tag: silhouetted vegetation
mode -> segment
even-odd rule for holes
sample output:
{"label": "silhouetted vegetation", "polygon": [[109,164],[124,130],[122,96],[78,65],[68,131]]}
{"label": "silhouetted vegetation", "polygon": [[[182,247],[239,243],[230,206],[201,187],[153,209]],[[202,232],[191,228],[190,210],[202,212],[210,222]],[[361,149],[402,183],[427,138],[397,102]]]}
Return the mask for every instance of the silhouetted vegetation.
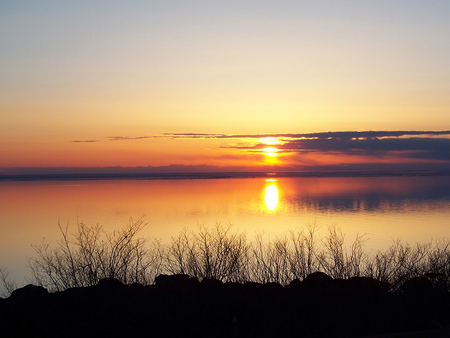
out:
{"label": "silhouetted vegetation", "polygon": [[0,297],[6,297],[10,296],[12,292],[16,289],[16,285],[14,281],[12,281],[9,277],[9,272],[6,268],[2,267],[0,267],[0,286],[1,284],[0,291]]}
{"label": "silhouetted vegetation", "polygon": [[37,256],[28,258],[34,282],[49,289],[58,291],[74,287],[89,286],[96,285],[100,279],[109,277],[117,279],[127,284],[138,282],[144,284],[151,284],[158,273],[164,256],[159,252],[160,246],[158,241],[151,242],[138,236],[139,232],[144,228],[145,224],[141,216],[136,222],[131,219],[124,228],[109,233],[105,232],[99,224],[88,226],[82,223],[78,223],[75,233],[69,233],[68,225],[64,228],[58,223],[62,238],[54,248],[46,241],[41,244],[33,247]]}
{"label": "silhouetted vegetation", "polygon": [[158,274],[186,274],[199,280],[214,279],[224,282],[253,282],[264,283],[275,282],[285,286],[295,279],[303,280],[310,273],[321,271],[337,280],[363,276],[390,283],[392,292],[396,292],[405,281],[414,277],[425,276],[443,291],[448,291],[450,276],[450,241],[446,239],[412,245],[395,240],[386,251],[370,252],[365,250],[365,237],[358,235],[352,243],[346,244],[344,235],[337,226],[330,226],[326,236],[318,238],[316,225],[307,225],[303,230],[290,232],[285,236],[266,240],[264,235],[259,235],[253,240],[248,240],[246,234],[233,231],[232,227],[218,224],[210,228],[199,226],[196,231],[184,230],[169,243],[164,244],[158,240],[138,237],[145,224],[142,217],[135,221],[131,220],[123,229],[109,233],[104,231],[100,225],[88,226],[79,222],[74,233],[70,233],[68,227],[59,226],[62,238],[54,247],[48,241],[34,247],[36,255],[28,259],[34,276],[32,282],[54,291],[74,287],[95,285],[103,278],[115,278],[126,284],[138,283],[146,285],[152,284]]}
{"label": "silhouetted vegetation", "polygon": [[36,255],[28,259],[33,273],[32,283],[16,290],[5,269],[0,269],[0,283],[6,291],[0,301],[0,322],[2,337],[33,336],[71,336],[95,337],[107,335],[111,337],[136,336],[197,336],[246,337],[250,336],[317,337],[348,337],[400,332],[425,331],[431,336],[448,336],[450,324],[450,241],[446,239],[412,246],[399,240],[393,241],[386,251],[367,251],[365,236],[358,236],[349,244],[338,226],[330,226],[325,236],[319,236],[318,227],[311,225],[275,238],[261,234],[250,240],[241,232],[220,224],[211,227],[199,226],[195,231],[185,230],[168,243],[140,236],[146,223],[140,218],[117,231],[107,232],[98,224],[90,226],[79,223],[73,233],[60,225],[61,239],[54,244],[45,242],[34,247]]}

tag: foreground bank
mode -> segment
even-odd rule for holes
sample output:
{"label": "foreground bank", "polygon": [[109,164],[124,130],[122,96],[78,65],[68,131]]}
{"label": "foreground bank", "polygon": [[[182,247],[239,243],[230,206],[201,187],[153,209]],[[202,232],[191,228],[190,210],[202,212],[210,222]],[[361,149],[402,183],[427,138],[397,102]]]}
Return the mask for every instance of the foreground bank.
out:
{"label": "foreground bank", "polygon": [[450,294],[437,289],[431,277],[413,278],[405,283],[398,294],[394,295],[388,291],[390,285],[373,279],[362,277],[351,278],[346,280],[334,279],[323,273],[313,273],[302,281],[296,280],[285,286],[275,283],[223,283],[214,279],[205,279],[200,282],[196,279],[185,275],[158,276],[154,285],[145,286],[140,284],[126,285],[115,279],[103,279],[96,286],[67,289],[61,292],[50,293],[42,287],[30,285],[15,291],[9,298],[0,300],[0,331],[2,337],[26,336],[31,337],[162,337],[210,336],[221,337],[264,337],[268,336],[301,337],[347,337],[402,332],[437,330],[450,324]]}

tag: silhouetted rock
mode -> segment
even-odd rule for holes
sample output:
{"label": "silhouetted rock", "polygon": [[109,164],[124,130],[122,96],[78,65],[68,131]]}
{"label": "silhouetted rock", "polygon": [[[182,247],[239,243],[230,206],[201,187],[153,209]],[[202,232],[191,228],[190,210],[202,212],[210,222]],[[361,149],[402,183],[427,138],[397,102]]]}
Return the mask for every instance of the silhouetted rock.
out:
{"label": "silhouetted rock", "polygon": [[387,295],[390,287],[389,283],[384,282],[368,277],[352,277],[347,280],[347,288],[348,292],[350,292],[355,296],[361,296],[378,298],[384,295]]}
{"label": "silhouetted rock", "polygon": [[305,277],[305,278],[302,282],[302,286],[303,290],[311,292],[324,292],[332,290],[333,286],[333,283],[334,279],[326,274],[322,272],[315,272],[311,274]]}
{"label": "silhouetted rock", "polygon": [[277,283],[226,283],[213,279],[198,280],[185,275],[157,276],[155,285],[145,286],[138,284],[128,286],[115,279],[106,279],[91,287],[72,288],[61,292],[49,293],[44,288],[29,286],[16,290],[12,296],[0,301],[0,337],[7,337],[148,337],[215,337],[352,337],[421,330],[430,330],[450,325],[450,294],[424,291],[430,289],[421,278],[412,279],[404,285],[405,293],[399,296],[387,293],[388,284],[369,278],[334,279],[324,273],[313,273],[302,281],[294,280],[286,288]]}
{"label": "silhouetted rock", "polygon": [[156,286],[160,286],[162,281],[169,276],[166,274],[161,274],[156,277],[155,278],[154,283]]}
{"label": "silhouetted rock", "polygon": [[62,297],[67,300],[71,300],[87,298],[92,296],[94,292],[92,287],[78,287],[74,288],[70,288],[56,294],[61,297]]}
{"label": "silhouetted rock", "polygon": [[45,297],[48,293],[47,289],[43,288],[44,287],[33,285],[34,284],[29,284],[21,288],[14,290],[11,295],[11,298],[16,299],[28,300],[32,299]]}
{"label": "silhouetted rock", "polygon": [[197,278],[189,277],[189,275],[183,274],[176,274],[172,275],[160,275],[155,279],[156,283],[156,287],[167,292],[186,293],[195,291],[199,286],[199,282]]}
{"label": "silhouetted rock", "polygon": [[432,283],[428,278],[424,277],[415,277],[408,280],[402,285],[401,289],[404,293],[405,294],[411,296],[422,296],[426,295],[431,294],[434,290]]}
{"label": "silhouetted rock", "polygon": [[203,290],[218,290],[223,288],[224,287],[223,282],[215,278],[204,278],[200,283]]}
{"label": "silhouetted rock", "polygon": [[123,290],[124,286],[124,284],[119,280],[115,278],[103,278],[105,279],[101,279],[97,284],[96,287],[103,290],[113,290],[111,291],[118,290]]}
{"label": "silhouetted rock", "polygon": [[295,279],[294,279],[286,286],[285,287],[286,290],[293,292],[301,290],[302,284],[302,282],[297,278]]}
{"label": "silhouetted rock", "polygon": [[271,282],[269,283],[264,284],[263,283],[265,292],[270,293],[270,294],[280,292],[283,290],[283,286],[280,284],[275,282]]}
{"label": "silhouetted rock", "polygon": [[244,283],[244,290],[248,291],[249,292],[260,292],[265,288],[266,284],[265,284],[254,282],[249,281]]}
{"label": "silhouetted rock", "polygon": [[144,288],[144,285],[139,283],[134,283],[130,285],[129,288],[131,291],[132,292],[136,293],[141,292],[143,292]]}
{"label": "silhouetted rock", "polygon": [[339,294],[347,294],[349,290],[349,286],[348,281],[347,279],[337,278],[339,279],[334,279],[333,284],[333,291]]}

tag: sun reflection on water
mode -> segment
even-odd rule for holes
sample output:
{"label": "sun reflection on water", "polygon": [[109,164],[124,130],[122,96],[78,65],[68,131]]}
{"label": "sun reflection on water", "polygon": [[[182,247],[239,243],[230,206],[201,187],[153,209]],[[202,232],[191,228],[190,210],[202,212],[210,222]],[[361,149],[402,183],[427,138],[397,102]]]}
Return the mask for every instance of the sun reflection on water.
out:
{"label": "sun reflection on water", "polygon": [[278,205],[278,189],[276,184],[276,180],[270,179],[266,180],[267,181],[264,193],[264,197],[266,208],[270,211],[275,211]]}

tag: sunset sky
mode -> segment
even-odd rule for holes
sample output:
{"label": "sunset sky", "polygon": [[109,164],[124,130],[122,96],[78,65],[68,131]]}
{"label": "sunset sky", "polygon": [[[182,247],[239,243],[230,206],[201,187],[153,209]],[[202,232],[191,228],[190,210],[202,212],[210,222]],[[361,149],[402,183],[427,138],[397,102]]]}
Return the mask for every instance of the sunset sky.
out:
{"label": "sunset sky", "polygon": [[162,171],[180,164],[177,170],[408,170],[450,169],[450,0],[268,1],[10,1],[0,1],[0,167],[0,173],[15,173],[19,167],[156,167]]}

